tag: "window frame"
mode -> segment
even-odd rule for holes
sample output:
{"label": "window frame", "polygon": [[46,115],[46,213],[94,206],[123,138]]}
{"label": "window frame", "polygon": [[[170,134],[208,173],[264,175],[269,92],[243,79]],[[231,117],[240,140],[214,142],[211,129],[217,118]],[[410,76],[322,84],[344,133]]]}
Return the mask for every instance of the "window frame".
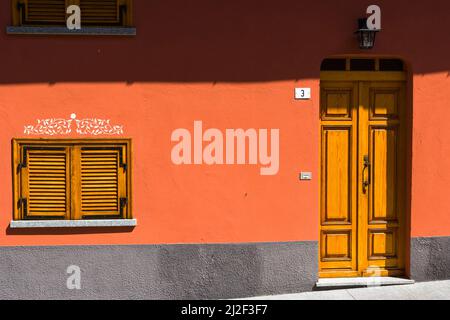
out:
{"label": "window frame", "polygon": [[[65,23],[60,24],[58,23],[39,23],[33,24],[27,23],[22,21],[23,15],[21,6],[25,7],[24,0],[11,0],[12,20],[12,27],[22,27],[37,28],[42,27],[49,28],[53,28],[57,29],[62,27],[66,27]],[[126,6],[126,11],[123,17],[122,23],[115,24],[105,23],[90,23],[86,25],[82,25],[82,29],[97,28],[133,28],[133,0],[117,0],[119,6]],[[81,0],[65,0],[65,6],[73,5],[74,4],[79,5]]]}
{"label": "window frame", "polygon": [[[13,208],[13,221],[56,221],[61,220],[74,222],[79,221],[126,220],[133,219],[132,206],[132,139],[125,139],[121,138],[115,139],[105,138],[67,139],[33,138],[26,139],[18,138],[12,138],[12,150],[11,154],[12,160],[12,170],[13,184],[12,188],[13,196],[12,202]],[[64,219],[45,218],[39,217],[39,219],[27,218],[23,216],[23,211],[21,207],[21,201],[22,197],[20,184],[22,180],[21,166],[24,147],[43,147],[47,148],[58,147],[69,147],[69,156],[70,158],[71,148],[78,147],[109,147],[122,146],[124,149],[124,155],[126,166],[125,182],[124,186],[126,194],[125,213],[121,216],[103,216],[105,217],[94,216],[91,218],[84,218],[80,215],[81,211],[81,206],[79,203],[77,212],[73,211],[74,205],[71,197],[77,192],[77,189],[72,190],[73,181],[81,178],[81,172],[76,176],[72,176],[73,170],[72,166],[73,164],[72,159],[67,165],[69,179],[66,187],[70,188],[70,197],[67,204],[71,209],[66,215]],[[120,194],[117,199],[120,201]]]}

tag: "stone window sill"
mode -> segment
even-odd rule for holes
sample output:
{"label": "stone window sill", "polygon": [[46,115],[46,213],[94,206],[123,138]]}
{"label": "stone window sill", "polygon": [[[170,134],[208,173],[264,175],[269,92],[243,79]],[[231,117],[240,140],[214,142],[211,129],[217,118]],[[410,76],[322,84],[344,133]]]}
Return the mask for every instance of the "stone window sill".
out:
{"label": "stone window sill", "polygon": [[59,228],[94,227],[133,227],[137,226],[137,219],[113,219],[109,220],[14,220],[10,222],[10,229],[29,228]]}
{"label": "stone window sill", "polygon": [[105,36],[136,36],[136,28],[130,27],[85,27],[79,30],[70,30],[65,27],[51,26],[42,27],[28,26],[7,26],[6,31],[7,34],[15,35],[82,35]]}

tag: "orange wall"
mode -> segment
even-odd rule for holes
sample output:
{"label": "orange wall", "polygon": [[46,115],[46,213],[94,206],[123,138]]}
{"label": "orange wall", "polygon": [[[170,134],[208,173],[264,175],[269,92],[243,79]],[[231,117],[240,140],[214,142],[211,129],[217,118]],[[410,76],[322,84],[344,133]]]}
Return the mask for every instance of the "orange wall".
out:
{"label": "orange wall", "polygon": [[[0,245],[100,244],[281,241],[314,240],[318,238],[319,73],[320,61],[329,55],[368,53],[359,51],[353,33],[357,18],[364,15],[368,2],[353,0],[340,5],[332,1],[248,1],[244,3],[200,0],[193,6],[181,1],[135,0],[137,36],[132,38],[90,37],[32,37],[0,35],[0,152],[0,198]],[[124,124],[124,137],[133,137],[133,210],[139,224],[133,231],[113,230],[38,230],[17,232],[8,229],[12,209],[10,140],[14,137],[24,137],[23,128],[39,119],[58,117],[67,118],[74,112],[79,118],[92,117],[111,119],[112,124]],[[411,222],[412,236],[450,235],[450,205],[446,200],[450,191],[450,147],[446,140],[450,135],[450,128],[445,121],[450,117],[449,43],[442,40],[447,37],[445,13],[450,9],[448,1],[435,1],[433,9],[406,1],[377,1],[382,9],[382,29],[372,54],[389,54],[402,57],[410,64],[413,82],[412,96],[413,102]],[[276,176],[260,176],[258,166],[247,165],[221,166],[176,166],[171,163],[171,132],[179,127],[192,130],[193,120],[202,120],[204,128],[280,128],[280,170]],[[293,100],[294,87],[312,87],[312,99],[308,101]],[[10,23],[9,9],[0,11],[0,28]],[[298,181],[299,171],[313,171],[313,181]],[[9,1],[1,3],[8,8]]]}
{"label": "orange wall", "polygon": [[413,236],[419,236],[450,235],[450,202],[448,201],[450,193],[450,126],[445,123],[450,115],[450,82],[449,71],[414,76],[413,117],[412,194],[411,231]]}

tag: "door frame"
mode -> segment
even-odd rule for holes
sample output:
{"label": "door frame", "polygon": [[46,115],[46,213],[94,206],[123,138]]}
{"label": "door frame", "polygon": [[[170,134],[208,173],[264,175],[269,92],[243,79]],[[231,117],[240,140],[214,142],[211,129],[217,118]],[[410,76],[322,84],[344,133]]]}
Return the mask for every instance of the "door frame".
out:
{"label": "door frame", "polygon": [[[412,96],[413,76],[411,65],[408,61],[401,57],[393,55],[374,55],[342,54],[325,57],[328,59],[339,58],[346,59],[346,71],[320,71],[319,84],[319,91],[321,90],[320,81],[382,81],[388,78],[388,81],[401,81],[405,82],[405,117],[404,121],[405,129],[405,147],[404,145],[406,163],[405,164],[405,185],[404,206],[405,210],[404,217],[405,229],[403,242],[404,244],[404,259],[405,273],[403,277],[410,278],[410,267],[411,219],[412,161],[413,101]],[[350,71],[350,59],[375,59],[375,71]],[[403,71],[379,71],[379,59],[397,59],[403,61]],[[319,207],[318,217],[319,223],[318,233],[320,245],[321,207],[322,178],[321,175],[321,158],[322,148],[320,145],[318,158],[319,166],[318,177],[319,181],[318,186],[318,195]],[[321,257],[321,247],[319,244],[318,249],[318,271]],[[319,127],[319,137],[321,137],[321,126],[320,111],[318,111]],[[319,94],[319,108],[321,105],[321,94]],[[322,144],[322,137],[319,142]],[[320,277],[319,271],[317,276]]]}

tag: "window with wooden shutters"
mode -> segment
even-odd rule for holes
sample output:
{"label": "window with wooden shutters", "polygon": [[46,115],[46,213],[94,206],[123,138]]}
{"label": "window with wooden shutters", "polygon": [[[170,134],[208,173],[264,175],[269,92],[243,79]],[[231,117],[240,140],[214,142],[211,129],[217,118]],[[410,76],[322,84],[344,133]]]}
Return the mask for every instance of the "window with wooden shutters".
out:
{"label": "window with wooden shutters", "polygon": [[14,139],[13,144],[14,193],[14,220],[49,220],[120,219],[131,219],[130,179],[130,140],[48,140]]}
{"label": "window with wooden shutters", "polygon": [[113,26],[132,27],[132,0],[13,0],[12,6],[13,10],[13,25],[16,26],[65,26],[67,17],[66,8],[71,5],[78,5],[81,10],[81,26]]}

